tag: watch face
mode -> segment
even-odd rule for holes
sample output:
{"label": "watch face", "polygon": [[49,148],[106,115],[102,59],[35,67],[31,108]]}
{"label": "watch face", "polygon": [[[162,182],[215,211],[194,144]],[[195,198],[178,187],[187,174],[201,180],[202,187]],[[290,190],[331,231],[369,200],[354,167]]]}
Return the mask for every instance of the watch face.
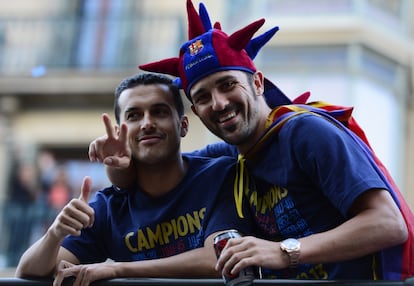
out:
{"label": "watch face", "polygon": [[298,240],[293,238],[288,238],[290,239],[283,240],[280,245],[280,248],[288,255],[290,260],[289,267],[293,268],[296,267],[299,262],[300,250],[300,243]]}
{"label": "watch face", "polygon": [[300,246],[300,242],[298,240],[291,238],[284,240],[283,243],[286,248],[286,249],[290,250],[294,250],[298,248]]}

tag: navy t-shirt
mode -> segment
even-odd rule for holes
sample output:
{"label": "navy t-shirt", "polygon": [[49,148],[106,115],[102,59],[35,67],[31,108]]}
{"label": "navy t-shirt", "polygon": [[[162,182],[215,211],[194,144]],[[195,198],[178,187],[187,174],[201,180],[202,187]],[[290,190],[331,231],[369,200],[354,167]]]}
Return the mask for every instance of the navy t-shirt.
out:
{"label": "navy t-shirt", "polygon": [[233,194],[234,167],[235,159],[226,157],[220,158],[204,158],[186,154],[184,158],[188,164],[188,172],[182,181],[166,195],[154,198],[138,190],[120,190],[114,187],[107,188],[96,193],[90,204],[95,209],[95,222],[92,228],[83,229],[80,237],[70,236],[66,237],[62,245],[76,256],[83,263],[95,263],[104,261],[109,258],[115,261],[135,261],[166,257],[174,255],[203,246],[207,236],[218,231],[228,229],[237,229],[243,233],[250,234],[252,226],[251,221],[247,216],[243,219],[239,218],[235,208]]}
{"label": "navy t-shirt", "polygon": [[[333,229],[349,218],[349,209],[357,197],[368,190],[375,188],[387,189],[386,185],[361,148],[349,134],[323,117],[310,114],[304,114],[288,120],[277,134],[272,135],[252,158],[246,159],[246,166],[251,177],[250,185],[244,199],[249,203],[257,225],[256,236],[269,240],[278,241],[288,238],[298,238]],[[309,264],[301,264],[295,269],[271,270],[263,269],[265,278],[337,279],[373,279],[374,275],[373,267],[374,255],[369,255],[361,258],[343,262],[313,265]],[[235,147],[224,143],[216,143],[196,152],[198,155],[209,156],[229,155],[237,158],[238,153]]]}
{"label": "navy t-shirt", "polygon": [[[386,185],[358,144],[343,130],[322,117],[309,114],[305,114],[291,119],[282,127],[279,133],[269,139],[267,143],[256,156],[257,160],[246,161],[251,175],[255,178],[256,188],[247,195],[247,199],[251,204],[262,238],[279,241],[291,237],[298,238],[332,229],[349,219],[349,210],[356,198],[366,191],[374,188],[387,189]],[[280,278],[329,279],[373,279],[373,256],[369,255],[364,257],[350,261],[317,265],[301,264],[296,269],[268,272],[268,275]]]}

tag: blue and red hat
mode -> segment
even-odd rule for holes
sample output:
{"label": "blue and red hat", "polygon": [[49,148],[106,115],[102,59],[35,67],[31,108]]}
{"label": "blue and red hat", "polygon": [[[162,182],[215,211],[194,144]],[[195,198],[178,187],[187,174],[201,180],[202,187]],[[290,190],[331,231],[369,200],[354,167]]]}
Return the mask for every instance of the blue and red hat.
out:
{"label": "blue and red hat", "polygon": [[[253,60],[258,52],[272,37],[278,31],[278,27],[275,27],[261,35],[252,39],[253,36],[264,23],[265,19],[260,19],[237,31],[229,36],[221,30],[221,25],[217,22],[212,27],[206,8],[202,2],[199,7],[200,15],[196,12],[191,0],[187,0],[188,28],[188,35],[189,41],[182,45],[180,50],[179,57],[171,58],[138,66],[143,70],[154,72],[170,74],[179,78],[175,81],[185,92],[191,102],[190,91],[191,87],[199,80],[215,72],[227,70],[239,70],[251,73],[257,72]],[[265,97],[271,107],[273,107],[284,104],[289,104],[292,102],[273,83],[265,78]]]}

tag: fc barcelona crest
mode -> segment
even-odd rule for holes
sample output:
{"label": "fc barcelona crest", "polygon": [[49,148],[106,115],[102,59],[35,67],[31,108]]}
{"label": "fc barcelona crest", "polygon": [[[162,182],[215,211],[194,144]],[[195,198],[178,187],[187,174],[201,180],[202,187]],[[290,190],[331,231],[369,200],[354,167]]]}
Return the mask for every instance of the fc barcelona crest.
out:
{"label": "fc barcelona crest", "polygon": [[189,46],[190,55],[193,56],[198,54],[204,47],[204,46],[201,39],[200,39],[196,41]]}

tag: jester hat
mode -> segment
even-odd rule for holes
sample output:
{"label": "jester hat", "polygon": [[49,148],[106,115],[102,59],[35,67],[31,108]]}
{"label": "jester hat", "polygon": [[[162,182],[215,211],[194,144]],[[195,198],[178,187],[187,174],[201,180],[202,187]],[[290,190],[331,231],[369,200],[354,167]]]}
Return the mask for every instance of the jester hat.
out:
{"label": "jester hat", "polygon": [[[141,65],[138,67],[143,70],[167,74],[178,77],[175,82],[184,90],[187,97],[191,102],[190,90],[193,85],[199,80],[213,73],[228,70],[238,70],[247,72],[253,74],[256,70],[253,60],[259,51],[273,36],[278,31],[278,27],[273,28],[261,35],[252,39],[253,36],[264,23],[265,19],[260,19],[237,31],[229,36],[221,30],[221,24],[216,22],[213,27],[206,9],[203,3],[200,3],[199,9],[200,13],[198,14],[193,5],[191,0],[187,0],[188,30],[188,35],[189,41],[182,45],[179,53],[179,57],[170,58],[155,62]],[[264,82],[265,86],[265,97],[269,105],[273,107],[284,104],[291,104],[291,102],[276,85],[265,78]]]}

